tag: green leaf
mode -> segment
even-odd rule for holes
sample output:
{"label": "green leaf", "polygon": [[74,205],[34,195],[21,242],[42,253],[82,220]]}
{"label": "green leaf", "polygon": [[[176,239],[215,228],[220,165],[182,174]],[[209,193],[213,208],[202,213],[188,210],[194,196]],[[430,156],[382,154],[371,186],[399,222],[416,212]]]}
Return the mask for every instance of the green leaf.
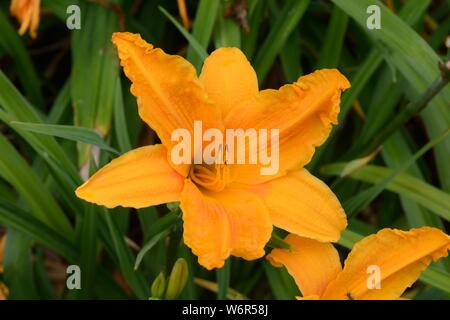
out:
{"label": "green leaf", "polygon": [[344,43],[344,39],[349,19],[348,15],[338,7],[336,5],[333,9],[330,20],[321,50],[319,60],[317,64],[317,69],[328,68],[334,68],[338,67],[339,62],[341,53]]}
{"label": "green leaf", "polygon": [[75,236],[69,221],[63,212],[40,179],[4,136],[0,133],[0,150],[2,150],[2,155],[0,158],[0,175],[13,186],[24,199],[34,215],[39,219],[59,233],[71,239]]}
{"label": "green leaf", "polygon": [[128,131],[126,119],[125,115],[123,98],[122,93],[122,88],[120,78],[118,78],[116,83],[116,87],[114,105],[114,126],[116,137],[121,153],[124,153],[132,149],[132,145],[130,139]]}
{"label": "green leaf", "polygon": [[[443,133],[439,136],[428,143],[419,150],[414,156],[410,158],[395,170],[387,177],[382,181],[371,188],[367,189],[345,202],[344,202],[343,206],[348,216],[352,217],[352,216],[368,206],[386,187],[391,181],[401,173],[407,169],[419,158],[435,145],[440,142],[450,133],[450,128]],[[450,211],[449,216],[450,218]]]}
{"label": "green leaf", "polygon": [[64,85],[62,89],[61,89],[52,106],[49,114],[47,118],[47,123],[52,124],[56,124],[60,122],[64,114],[65,113],[66,113],[69,108],[70,104],[70,81],[67,81]]}
{"label": "green leaf", "polygon": [[116,225],[109,212],[104,208],[104,217],[110,233],[111,238],[113,242],[113,246],[122,272],[127,282],[130,286],[138,298],[143,299],[147,299],[149,296],[149,289],[143,276],[135,271],[133,267],[133,259],[132,255],[125,242],[123,235],[119,231]]}
{"label": "green leaf", "polygon": [[[371,50],[364,61],[359,65],[355,73],[350,78],[351,88],[342,95],[341,108],[338,118],[340,123],[342,123],[346,117],[352,105],[362,93],[364,88],[366,88],[375,73],[381,65],[383,61],[383,52],[381,52],[378,45],[376,48]],[[430,0],[411,0],[404,5],[399,12],[399,16],[407,23],[410,25],[414,25],[422,15],[423,15],[430,3]],[[331,143],[336,132],[335,128],[326,142],[316,150],[315,155],[308,167],[308,170],[315,171],[321,160],[323,154]]]}
{"label": "green leaf", "polygon": [[[197,10],[192,30],[192,35],[184,31],[182,26],[175,24],[173,17],[171,20],[183,34],[189,43],[187,54],[187,58],[196,68],[199,72],[204,60],[207,56],[206,52],[209,44],[219,9],[220,1],[218,0],[200,0],[198,4]],[[169,17],[168,14],[165,15]]]}
{"label": "green leaf", "polygon": [[10,293],[9,299],[13,300],[34,299],[38,299],[39,295],[36,289],[33,269],[32,252],[32,240],[26,235],[16,230],[9,229],[7,242],[3,261],[4,269],[4,278],[9,287]]}
{"label": "green leaf", "polygon": [[[299,77],[302,73],[301,60],[301,52],[302,46],[301,41],[301,37],[300,33],[298,29],[294,29],[285,44],[282,48],[280,54],[280,59],[284,74],[287,82],[295,82]],[[270,2],[269,7],[273,20],[280,19],[280,10],[275,2]]]}
{"label": "green leaf", "polygon": [[249,0],[249,4],[248,17],[249,15],[248,21],[250,29],[248,33],[244,33],[242,37],[242,49],[245,54],[250,61],[252,60],[257,46],[257,43],[260,30],[260,26],[262,23],[266,4],[266,0]]}
{"label": "green leaf", "polygon": [[[428,88],[440,75],[438,65],[440,58],[421,36],[412,29],[403,21],[380,2],[371,0],[352,1],[338,0],[331,0],[360,24],[362,28],[366,28],[367,13],[366,8],[370,5],[376,4],[381,8],[382,29],[369,30],[370,36],[389,52],[389,60],[401,73],[410,84],[413,90],[409,90],[410,100],[414,100]],[[430,106],[421,113],[425,123],[430,137],[434,138],[447,129],[450,122],[450,110],[447,105],[450,100],[450,88],[448,85],[441,93],[434,98]],[[450,147],[450,138],[447,138],[443,143],[435,147],[437,168],[440,180],[445,190],[450,191],[450,166],[448,166],[448,151]]]}
{"label": "green leaf", "polygon": [[421,274],[420,280],[434,287],[442,290],[448,293],[450,293],[450,276],[449,274],[431,267],[427,269]]}
{"label": "green leaf", "polygon": [[[72,102],[75,114],[75,122],[77,126],[94,129],[104,138],[109,132],[111,126],[116,84],[119,73],[119,65],[116,51],[111,41],[112,33],[119,30],[117,14],[112,10],[97,4],[84,1],[79,4],[82,13],[81,30],[72,30],[71,52],[72,56],[71,91]],[[78,163],[80,168],[88,164],[90,158],[91,145],[84,145],[79,152]]]}
{"label": "green leaf", "polygon": [[177,211],[172,211],[160,218],[150,226],[147,232],[147,238],[149,239],[153,237],[157,234],[161,232],[174,226],[180,219],[179,212]]}
{"label": "green leaf", "polygon": [[[171,21],[184,37],[186,38],[190,45],[198,56],[198,61],[196,66],[198,71],[202,63],[206,58],[208,55],[205,49],[202,45],[197,39],[184,29],[184,27],[172,16],[162,7],[158,7],[164,15]],[[194,62],[190,61],[193,63],[196,61],[194,59]]]}
{"label": "green leaf", "polygon": [[0,9],[0,30],[2,30],[2,35],[0,38],[0,48],[3,48],[15,61],[15,67],[24,91],[28,94],[27,95],[34,104],[41,109],[44,107],[44,101],[40,89],[38,76],[30,58],[17,31],[13,28],[5,14]]}
{"label": "green leaf", "polygon": [[[412,200],[421,205],[445,219],[450,221],[450,195],[447,193],[417,178],[404,174],[398,174],[391,182],[386,185],[386,189]],[[389,177],[395,171],[391,169],[372,165],[367,165],[350,174],[349,177],[356,180],[374,184],[377,184]],[[346,167],[347,163],[337,163],[324,166],[320,171],[325,175],[340,175],[343,169]]]}
{"label": "green leaf", "polygon": [[139,252],[136,258],[135,264],[134,266],[134,270],[138,269],[143,259],[147,252],[151,250],[157,243],[163,239],[168,235],[170,231],[169,230],[165,230],[161,232],[152,237],[144,246]]}
{"label": "green leaf", "polygon": [[279,300],[291,300],[299,295],[299,291],[292,277],[288,273],[285,268],[276,268],[272,266],[269,262],[263,261],[262,265],[266,275],[269,282],[270,287],[275,298]]}
{"label": "green leaf", "polygon": [[287,42],[283,48],[280,54],[280,58],[284,74],[286,78],[286,82],[292,83],[296,81],[303,74],[303,70],[301,64],[302,49],[300,32],[294,30],[291,34]]}
{"label": "green leaf", "polygon": [[217,21],[214,36],[214,40],[216,49],[223,47],[234,47],[241,48],[241,31],[239,25],[231,18],[225,17],[224,11],[224,7],[222,4],[219,9],[219,14],[217,18]]}
{"label": "green leaf", "polygon": [[53,125],[49,124],[29,123],[13,121],[11,124],[25,130],[33,132],[62,138],[74,141],[81,142],[99,147],[99,148],[110,152],[116,155],[120,154],[119,152],[105,143],[98,133],[91,129],[66,125]]}
{"label": "green leaf", "polygon": [[8,203],[3,200],[0,204],[0,221],[9,227],[16,229],[45,246],[53,250],[69,261],[76,261],[78,254],[77,250],[69,240],[30,214],[18,207]]}
{"label": "green leaf", "polygon": [[98,240],[98,216],[99,212],[95,209],[93,204],[87,204],[86,207],[85,213],[82,219],[79,219],[81,225],[78,240],[78,248],[81,248],[79,262],[80,260],[80,267],[82,271],[82,283],[84,284],[83,289],[77,292],[79,298],[85,299],[92,298],[95,282],[97,265],[96,265],[99,241]]}
{"label": "green leaf", "polygon": [[281,51],[293,29],[296,27],[307,8],[310,2],[309,0],[287,0],[279,16],[272,27],[270,32],[259,51],[254,62],[254,67],[258,76],[260,83],[264,80],[277,56]]}
{"label": "green leaf", "polygon": [[63,21],[65,22],[68,16],[67,12],[67,8],[71,5],[80,5],[80,1],[78,0],[42,0],[42,6],[47,8],[53,11],[53,13],[57,16]]}
{"label": "green leaf", "polygon": [[[401,133],[395,134],[385,143],[381,152],[384,159],[388,166],[394,170],[398,168],[410,158],[412,154],[406,142]],[[401,200],[404,211],[410,227],[418,227],[426,225],[440,228],[444,228],[438,216],[434,215],[433,213],[419,205],[415,202],[405,197],[401,196]],[[413,164],[405,173],[422,180],[424,180],[423,175],[417,164]]]}
{"label": "green leaf", "polygon": [[230,286],[231,270],[231,258],[228,258],[225,262],[223,267],[219,269],[218,268],[216,272],[217,276],[218,287],[217,298],[219,300],[224,300],[227,296],[228,290]]}
{"label": "green leaf", "polygon": [[[42,123],[43,119],[40,115],[19,92],[0,69],[0,105],[4,109],[0,108],[0,120],[10,125],[11,121],[16,121],[36,123]],[[46,161],[50,168],[59,167],[59,172],[63,172],[76,182],[79,178],[78,172],[66,153],[58,144],[53,137],[38,135],[12,126],[13,129],[28,142],[39,155]],[[67,177],[58,176],[60,182]]]}

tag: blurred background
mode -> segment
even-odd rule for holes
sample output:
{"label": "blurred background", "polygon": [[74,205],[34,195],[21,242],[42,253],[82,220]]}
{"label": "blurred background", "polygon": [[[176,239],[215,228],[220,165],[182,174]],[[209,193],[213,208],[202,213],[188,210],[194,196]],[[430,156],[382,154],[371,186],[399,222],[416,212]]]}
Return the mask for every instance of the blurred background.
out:
{"label": "blurred background", "polygon": [[[0,0],[0,299],[147,299],[155,294],[156,287],[167,281],[182,282],[184,290],[159,298],[220,299],[293,299],[300,293],[285,269],[273,268],[265,259],[250,262],[231,258],[220,271],[208,271],[197,264],[196,258],[182,242],[182,225],[177,205],[152,207],[139,210],[120,208],[110,210],[85,203],[75,197],[74,190],[88,174],[120,154],[136,147],[156,143],[158,137],[138,118],[136,100],[129,92],[130,82],[123,76],[110,35],[117,30],[139,33],[147,41],[169,53],[185,56],[199,71],[206,55],[217,47],[232,46],[241,48],[256,70],[261,88],[277,88],[317,69],[338,68],[350,80],[352,87],[342,96],[340,121],[325,144],[318,149],[307,168],[331,187],[343,204],[349,219],[349,227],[343,234],[338,246],[343,259],[357,239],[386,227],[405,229],[428,225],[446,230],[450,216],[450,88],[444,62],[449,59],[450,1],[446,0],[234,0],[53,0],[31,1],[38,10],[39,24],[19,36],[20,18],[10,12],[11,0]],[[444,259],[429,268],[404,296],[415,299],[446,299],[450,297],[450,260]],[[80,266],[82,290],[69,290],[68,265]],[[185,270],[182,277],[170,276],[174,266]]]}

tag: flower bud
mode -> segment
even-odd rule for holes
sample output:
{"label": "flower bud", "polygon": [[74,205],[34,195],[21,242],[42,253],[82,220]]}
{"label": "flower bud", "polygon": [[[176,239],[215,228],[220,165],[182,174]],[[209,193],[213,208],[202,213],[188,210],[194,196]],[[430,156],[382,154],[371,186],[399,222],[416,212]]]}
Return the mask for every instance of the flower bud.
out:
{"label": "flower bud", "polygon": [[175,299],[180,295],[186,284],[189,274],[187,262],[183,258],[179,258],[175,263],[173,267],[168,281],[168,285],[166,293],[166,299],[170,300]]}
{"label": "flower bud", "polygon": [[159,299],[163,297],[166,287],[166,279],[163,272],[161,272],[156,278],[153,282],[151,288],[151,292],[152,296],[150,299],[154,300],[155,299]]}

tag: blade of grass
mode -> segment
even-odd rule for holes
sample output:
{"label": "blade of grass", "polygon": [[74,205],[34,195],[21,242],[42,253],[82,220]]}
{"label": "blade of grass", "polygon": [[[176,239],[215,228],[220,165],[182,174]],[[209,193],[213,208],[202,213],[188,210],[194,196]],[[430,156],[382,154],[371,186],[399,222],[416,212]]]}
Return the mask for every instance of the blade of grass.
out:
{"label": "blade of grass", "polygon": [[[386,185],[386,189],[412,200],[428,209],[446,220],[450,220],[450,195],[443,191],[421,180],[406,174],[398,174],[390,183]],[[388,168],[371,165],[367,165],[359,169],[349,175],[350,178],[368,183],[377,184],[391,175],[394,170]],[[325,175],[340,175],[342,171],[347,165],[347,163],[336,163],[322,167],[321,173]]]}
{"label": "blade of grass", "polygon": [[[72,37],[71,42],[72,65],[71,82],[71,94],[75,117],[76,126],[95,129],[103,139],[109,132],[111,126],[113,105],[115,96],[116,83],[119,73],[119,65],[116,52],[111,41],[112,32],[119,31],[118,18],[115,12],[98,4],[82,1],[79,9],[84,13],[81,22],[81,30],[71,30]],[[78,156],[79,168],[83,168],[85,172],[89,172],[88,167],[92,145],[80,145]]]}
{"label": "blade of grass", "polygon": [[[439,92],[449,83],[450,68],[447,75],[444,74],[434,81],[428,89],[422,94],[418,100],[410,103],[396,115],[378,132],[376,136],[371,139],[359,152],[363,155],[369,154],[383,144],[385,140],[389,138],[394,132],[415,115],[425,109]],[[351,153],[348,157],[352,157]],[[441,135],[437,135],[438,138]],[[448,124],[446,128],[448,128]]]}
{"label": "blade of grass", "polygon": [[15,61],[15,65],[22,87],[30,101],[42,110],[44,106],[44,102],[39,85],[39,79],[35,67],[34,67],[25,47],[20,37],[17,32],[10,23],[8,19],[3,12],[0,11],[0,30],[2,30],[2,35],[0,38],[0,47],[4,49]]}
{"label": "blade of grass", "polygon": [[24,199],[34,215],[56,231],[70,239],[74,239],[74,232],[66,216],[46,188],[40,179],[4,136],[0,133],[0,150],[2,150],[2,155],[0,158],[0,175],[13,186]]}
{"label": "blade of grass", "polygon": [[219,10],[220,0],[200,0],[198,4],[197,10],[192,30],[192,38],[197,40],[193,41],[184,35],[189,40],[189,45],[187,53],[187,58],[195,67],[199,72],[203,63],[203,62],[207,55],[203,54],[207,51],[208,46]]}
{"label": "blade of grass", "polygon": [[334,6],[332,11],[331,16],[320,53],[319,60],[317,64],[317,69],[328,68],[334,68],[338,67],[339,62],[344,42],[344,39],[348,24],[349,18],[347,14],[338,7]]}
{"label": "blade of grass", "polygon": [[230,258],[225,261],[223,268],[217,269],[216,273],[218,286],[217,299],[220,300],[224,300],[227,296],[228,289],[230,285],[231,271],[231,260]]}
{"label": "blade of grass", "polygon": [[[404,137],[407,134],[403,132],[398,132],[391,137],[384,145],[381,153],[384,160],[389,167],[395,170],[402,166],[413,155]],[[400,201],[407,220],[410,227],[432,226],[445,231],[444,225],[439,217],[415,202],[400,195]],[[424,176],[418,164],[413,164],[405,173],[422,180],[424,180]],[[450,259],[444,259],[436,263],[437,268],[450,271]]]}
{"label": "blade of grass", "polygon": [[301,54],[302,56],[301,47],[301,43],[300,32],[297,32],[295,29],[291,34],[287,42],[283,48],[280,54],[280,59],[284,74],[286,78],[286,81],[291,83],[297,81],[298,78],[303,74],[303,70],[301,64]]}
{"label": "blade of grass", "polygon": [[116,137],[119,147],[120,152],[124,153],[132,149],[132,146],[129,135],[127,125],[124,109],[124,105],[122,93],[122,88],[120,78],[118,78],[116,83],[116,87],[114,105],[114,126]]}
{"label": "blade of grass", "polygon": [[42,7],[50,9],[53,13],[63,21],[66,22],[67,16],[67,8],[71,5],[75,5],[80,6],[80,0],[42,0]]}
{"label": "blade of grass", "polygon": [[222,3],[219,7],[219,13],[217,19],[214,35],[214,42],[216,48],[225,47],[234,47],[241,48],[241,31],[239,26],[233,19],[229,17],[225,17],[224,9],[224,5]]}
{"label": "blade of grass", "polygon": [[263,261],[262,265],[269,283],[271,289],[275,299],[282,300],[291,300],[295,297],[299,295],[298,289],[293,279],[291,278],[289,279],[290,276],[284,268],[276,268],[272,266],[269,262]]}
{"label": "blade of grass", "polygon": [[56,124],[60,122],[63,117],[64,113],[68,110],[68,108],[70,105],[70,83],[68,80],[64,85],[62,89],[61,89],[52,106],[46,122],[50,124]]}
{"label": "blade of grass", "polygon": [[101,149],[108,151],[116,155],[120,154],[118,151],[108,145],[100,136],[97,132],[93,130],[88,128],[78,127],[66,125],[55,125],[47,124],[31,123],[19,122],[15,121],[10,124],[25,130],[41,134],[53,136],[84,143],[97,146]]}
{"label": "blade of grass", "polygon": [[197,71],[198,71],[201,65],[204,60],[208,55],[205,48],[202,45],[196,38],[186,31],[182,25],[162,7],[159,7],[160,11],[171,21],[180,32],[187,40],[199,58],[198,57],[197,67],[196,65]]}
{"label": "blade of grass", "polygon": [[78,240],[78,247],[81,248],[79,260],[80,262],[80,267],[82,271],[82,281],[83,285],[82,290],[76,291],[78,299],[88,299],[93,297],[93,293],[96,276],[96,271],[97,267],[96,263],[99,243],[97,235],[98,213],[94,208],[94,205],[90,204],[86,204],[85,214],[81,220],[78,216],[81,225]]}
{"label": "blade of grass", "polygon": [[[365,208],[381,193],[392,180],[404,171],[418,159],[422,156],[429,150],[444,139],[445,139],[450,132],[450,129],[448,129],[439,136],[432,140],[424,146],[415,154],[399,167],[395,170],[386,178],[382,181],[374,186],[370,188],[365,190],[342,204],[348,216],[351,217]],[[447,217],[450,218],[450,211]]]}
{"label": "blade of grass", "polygon": [[[401,133],[396,133],[385,143],[381,152],[384,160],[391,169],[395,170],[413,156],[406,142]],[[406,216],[410,226],[413,227],[418,227],[426,225],[442,228],[444,228],[438,216],[435,215],[417,204],[413,201],[401,196],[401,200],[404,210]],[[423,174],[417,165],[413,164],[405,173],[422,180],[424,180]]]}
{"label": "blade of grass", "polygon": [[[383,25],[381,29],[370,30],[370,35],[390,52],[389,59],[409,82],[412,88],[409,99],[414,100],[428,88],[439,76],[438,63],[441,62],[439,57],[423,38],[412,29],[403,21],[380,2],[369,0],[353,1],[331,0],[344,11],[351,16],[365,29],[367,19],[366,8],[370,5],[376,4],[380,7]],[[430,137],[434,138],[447,128],[450,121],[450,110],[447,105],[450,100],[450,87],[447,87],[433,99],[430,106],[422,114]],[[448,151],[450,147],[450,138],[447,138],[443,143],[435,147],[437,168],[440,181],[446,191],[450,191],[450,166],[448,166]]]}
{"label": "blade of grass", "polygon": [[188,247],[182,243],[180,246],[178,256],[185,259],[188,265],[188,269],[192,271],[188,275],[188,280],[187,280],[185,289],[181,293],[180,299],[186,299],[193,300],[199,298],[198,289],[194,282],[194,273],[198,265],[196,259],[193,255]]}
{"label": "blade of grass", "polygon": [[39,293],[40,299],[45,300],[56,300],[56,295],[52,283],[45,267],[45,257],[42,248],[36,248],[34,268],[35,279],[37,291]]}
{"label": "blade of grass", "polygon": [[259,79],[260,83],[264,80],[276,58],[285,44],[289,36],[299,22],[306,10],[310,2],[309,0],[287,0],[278,18],[275,22],[270,32],[259,51],[254,62],[254,67]]}
{"label": "blade of grass", "polygon": [[259,33],[266,5],[266,0],[249,0],[248,19],[249,27],[250,29],[248,33],[244,33],[242,39],[242,50],[247,57],[249,61],[252,61],[256,50]]}
{"label": "blade of grass", "polygon": [[[284,74],[286,78],[287,82],[293,82],[297,80],[302,73],[301,69],[302,70],[300,62],[301,58],[301,42],[300,33],[298,29],[294,29],[285,44],[282,48],[280,54],[280,59]],[[275,2],[270,2],[268,6],[272,15],[274,20],[279,19],[280,17],[280,10]]]}
{"label": "blade of grass", "polygon": [[70,261],[75,261],[78,255],[78,254],[73,244],[64,237],[48,226],[22,209],[3,200],[0,204],[0,221],[6,225],[19,231],[27,235],[47,247],[53,250]]}
{"label": "blade of grass", "polygon": [[9,285],[10,295],[8,298],[12,300],[31,299],[38,299],[39,297],[35,284],[33,269],[32,252],[32,240],[26,235],[14,229],[9,229],[7,241],[5,249],[3,262],[4,270],[4,280]]}
{"label": "blade of grass", "polygon": [[144,278],[141,274],[134,271],[133,264],[133,259],[132,255],[125,242],[123,237],[118,230],[116,225],[109,212],[104,208],[104,218],[108,227],[118,261],[123,274],[123,275],[135,294],[139,299],[147,299],[149,296],[149,289]]}
{"label": "blade of grass", "polygon": [[[355,74],[350,77],[351,88],[342,95],[341,108],[338,118],[340,123],[342,124],[351,107],[351,106],[367,85],[374,74],[383,62],[383,54],[378,47],[370,51],[363,63],[359,65]],[[411,0],[404,5],[399,12],[399,17],[403,19],[407,24],[412,25],[416,24],[418,20],[426,11],[431,2],[428,0]],[[322,156],[328,148],[329,145],[332,144],[333,138],[336,132],[334,128],[326,142],[316,150],[314,157],[308,166],[308,170],[315,171],[318,165],[321,161]]]}
{"label": "blade of grass", "polygon": [[[12,121],[30,122],[33,123],[42,123],[43,119],[35,109],[18,91],[0,69],[0,105],[4,109],[0,108],[1,114],[0,119],[9,125]],[[51,168],[56,163],[61,170],[67,174],[75,181],[80,178],[72,162],[69,158],[66,153],[58,144],[53,137],[40,135],[39,137],[36,134],[10,126],[29,143],[43,159],[47,161]]]}
{"label": "blade of grass", "polygon": [[138,269],[145,255],[160,241],[167,237],[170,232],[168,229],[165,230],[157,234],[150,239],[139,252],[136,258],[134,266],[134,270]]}

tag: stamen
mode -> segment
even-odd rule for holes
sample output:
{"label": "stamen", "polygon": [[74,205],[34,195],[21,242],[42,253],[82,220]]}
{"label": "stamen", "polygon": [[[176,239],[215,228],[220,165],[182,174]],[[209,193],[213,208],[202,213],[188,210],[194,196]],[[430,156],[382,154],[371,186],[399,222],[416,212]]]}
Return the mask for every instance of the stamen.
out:
{"label": "stamen", "polygon": [[193,165],[190,170],[190,174],[189,175],[192,181],[198,185],[209,190],[217,192],[221,191],[228,185],[230,175],[229,171],[229,167],[225,164],[220,164],[210,165],[202,164],[200,165]]}

